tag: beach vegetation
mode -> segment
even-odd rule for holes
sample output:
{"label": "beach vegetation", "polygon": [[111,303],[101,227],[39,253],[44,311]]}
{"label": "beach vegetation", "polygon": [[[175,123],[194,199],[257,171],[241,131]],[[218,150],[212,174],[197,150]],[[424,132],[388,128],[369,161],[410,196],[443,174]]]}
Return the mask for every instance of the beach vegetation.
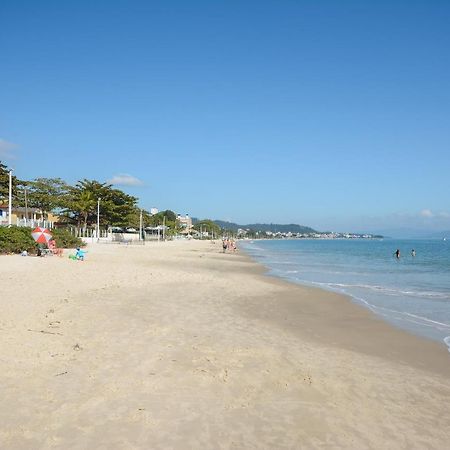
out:
{"label": "beach vegetation", "polygon": [[55,228],[50,231],[52,236],[55,241],[58,248],[74,248],[81,247],[86,245],[80,237],[74,236],[68,228]]}
{"label": "beach vegetation", "polygon": [[162,225],[165,220],[166,224],[168,222],[174,223],[176,221],[177,217],[175,213],[173,211],[169,210],[164,210],[166,211],[161,211],[156,214],[152,215],[149,219],[150,225],[156,226],[158,225]]}
{"label": "beach vegetation", "polygon": [[20,253],[25,250],[28,252],[35,252],[37,248],[37,245],[32,236],[29,228],[12,226],[13,227],[0,227],[0,253],[3,254],[16,253]]}
{"label": "beach vegetation", "polygon": [[127,194],[121,190],[113,188],[112,185],[94,180],[83,179],[74,186],[70,188],[66,207],[63,214],[66,222],[73,223],[85,230],[89,226],[95,225],[97,221],[97,212],[98,204],[100,207],[100,226],[105,228],[109,226],[115,226],[120,227],[130,225],[130,220],[137,211],[137,198]]}
{"label": "beach vegetation", "polygon": [[177,215],[173,211],[169,210],[165,210],[157,213],[148,217],[145,226],[155,227],[165,225],[166,229],[166,236],[172,236],[176,234],[181,231],[181,227],[177,219]]}
{"label": "beach vegetation", "polygon": [[78,227],[82,227],[85,231],[88,224],[88,218],[94,214],[96,203],[97,203],[91,191],[85,190],[80,190],[74,187],[71,191],[71,196],[65,214],[66,217],[72,220],[76,223]]}
{"label": "beach vegetation", "polygon": [[47,214],[50,212],[57,210],[61,210],[67,206],[69,198],[69,193],[70,187],[65,181],[59,178],[37,178],[36,180],[30,181],[24,183],[24,187],[27,191],[27,205],[41,210],[43,214]]}
{"label": "beach vegetation", "polygon": [[217,236],[221,234],[222,231],[220,226],[216,224],[213,220],[207,219],[203,219],[203,220],[196,222],[194,226],[192,227],[197,231],[201,231],[205,232],[205,231],[211,234],[212,233]]}
{"label": "beach vegetation", "polygon": [[153,226],[152,219],[152,215],[147,211],[143,209],[142,210],[136,207],[133,210],[129,215],[128,218],[128,225],[137,229],[138,229],[140,225],[140,221],[141,213],[142,211],[142,224],[144,228],[147,226]]}
{"label": "beach vegetation", "polygon": [[[22,227],[13,226],[9,227],[0,227],[0,254],[22,253],[25,250],[30,253],[34,253],[37,249],[38,245],[33,238],[31,234],[31,229],[27,227]],[[56,243],[57,247],[62,248],[74,248],[85,245],[81,239],[73,235],[72,234],[69,229],[61,228],[56,228],[49,231]]]}

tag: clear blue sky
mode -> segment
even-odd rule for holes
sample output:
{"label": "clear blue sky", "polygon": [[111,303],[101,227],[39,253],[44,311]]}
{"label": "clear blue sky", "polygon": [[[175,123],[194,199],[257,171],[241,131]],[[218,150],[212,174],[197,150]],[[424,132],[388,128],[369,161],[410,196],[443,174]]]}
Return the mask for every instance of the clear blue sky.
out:
{"label": "clear blue sky", "polygon": [[142,207],[168,208],[195,216],[228,219],[239,223],[260,222],[300,223],[321,229],[364,230],[410,226],[432,228],[450,228],[450,1],[158,1],[5,1],[0,2],[0,158],[15,168],[17,176],[26,179],[57,176],[72,182],[84,177],[105,181],[121,175],[125,181],[141,180],[143,186],[119,186],[140,198]]}

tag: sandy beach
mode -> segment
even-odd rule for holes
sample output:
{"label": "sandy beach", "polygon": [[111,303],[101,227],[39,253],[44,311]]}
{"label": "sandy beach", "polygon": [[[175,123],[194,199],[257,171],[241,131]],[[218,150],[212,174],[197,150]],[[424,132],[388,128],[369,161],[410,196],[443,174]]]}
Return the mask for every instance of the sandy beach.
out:
{"label": "sandy beach", "polygon": [[324,291],[295,285],[264,275],[264,269],[242,254],[223,254],[219,242],[178,241],[140,246],[90,245],[85,262],[55,257],[0,256],[1,296],[0,446],[5,449],[252,449],[304,448],[447,449],[450,441],[450,356],[445,346],[395,329],[345,297]]}

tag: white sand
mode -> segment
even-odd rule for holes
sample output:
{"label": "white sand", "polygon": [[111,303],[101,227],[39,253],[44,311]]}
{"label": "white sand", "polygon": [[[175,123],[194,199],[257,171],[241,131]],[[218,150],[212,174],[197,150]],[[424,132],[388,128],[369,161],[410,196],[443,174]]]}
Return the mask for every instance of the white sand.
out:
{"label": "white sand", "polygon": [[345,298],[322,291],[294,286],[261,275],[259,267],[241,255],[221,253],[221,245],[208,242],[153,243],[144,247],[92,245],[84,263],[56,257],[40,258],[13,256],[0,256],[1,294],[0,448],[11,449],[86,449],[347,448],[427,448],[445,449],[450,447],[450,357],[444,347],[393,329]]}

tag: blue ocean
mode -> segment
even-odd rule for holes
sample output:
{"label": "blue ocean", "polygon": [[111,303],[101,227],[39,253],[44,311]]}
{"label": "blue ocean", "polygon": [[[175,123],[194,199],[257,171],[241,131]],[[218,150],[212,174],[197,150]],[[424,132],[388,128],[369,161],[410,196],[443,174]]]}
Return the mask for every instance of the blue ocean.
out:
{"label": "blue ocean", "polygon": [[[302,284],[319,287],[349,295],[356,302],[365,306],[392,324],[424,337],[443,342],[450,348],[450,241],[438,240],[399,240],[391,239],[373,240],[369,239],[339,240],[304,239],[302,240],[267,240],[241,241],[240,246],[245,252],[268,268],[269,274]],[[395,258],[394,251],[400,249],[400,258]],[[414,248],[415,256],[411,255]]]}

